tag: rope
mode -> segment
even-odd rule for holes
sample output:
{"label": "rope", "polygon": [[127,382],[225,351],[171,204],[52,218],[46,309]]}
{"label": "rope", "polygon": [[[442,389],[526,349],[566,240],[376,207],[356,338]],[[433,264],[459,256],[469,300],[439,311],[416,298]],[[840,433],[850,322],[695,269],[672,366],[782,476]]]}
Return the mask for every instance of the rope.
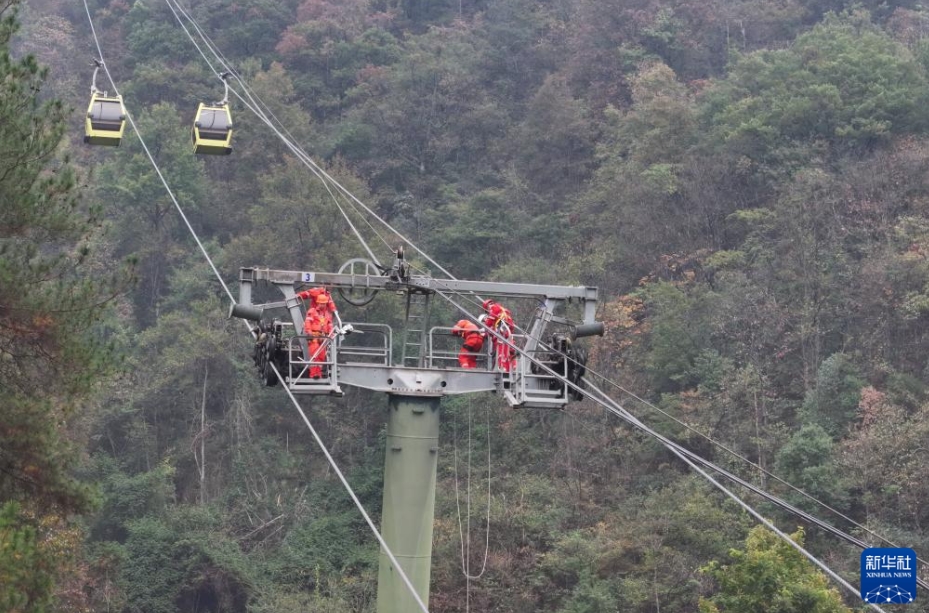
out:
{"label": "rope", "polygon": [[461,562],[463,573],[466,579],[466,611],[469,607],[470,595],[470,581],[480,579],[486,570],[489,553],[490,518],[491,496],[491,460],[490,437],[490,414],[489,409],[485,409],[487,421],[487,503],[485,535],[485,550],[481,570],[477,575],[470,575],[470,567],[471,553],[470,549],[471,521],[471,490],[470,485],[471,477],[472,425],[472,406],[470,396],[468,402],[468,459],[466,512],[467,516],[467,537],[464,532],[462,524],[459,491],[457,419],[453,425],[455,491],[461,549]]}

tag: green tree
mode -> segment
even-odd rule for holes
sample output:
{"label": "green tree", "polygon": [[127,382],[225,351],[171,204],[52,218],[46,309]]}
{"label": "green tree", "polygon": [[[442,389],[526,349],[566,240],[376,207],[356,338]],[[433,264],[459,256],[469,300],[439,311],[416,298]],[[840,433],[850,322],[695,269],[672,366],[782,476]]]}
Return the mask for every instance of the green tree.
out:
{"label": "green tree", "polygon": [[410,223],[418,223],[422,206],[441,204],[447,195],[441,190],[441,180],[465,180],[469,167],[484,160],[493,135],[504,126],[502,113],[481,86],[478,68],[486,50],[463,23],[454,27],[434,29],[406,45],[404,58],[389,67],[361,71],[358,85],[350,93],[357,106],[348,114],[347,135],[351,137],[351,152],[337,142],[337,150],[350,159],[357,160],[363,173],[371,179],[374,189],[391,198],[398,213],[411,217]]}
{"label": "green tree", "polygon": [[174,467],[166,461],[159,463],[149,471],[132,475],[128,475],[120,469],[116,460],[102,453],[93,458],[93,475],[100,483],[103,501],[90,526],[90,535],[93,540],[124,542],[128,534],[127,527],[138,518],[148,515],[155,517],[162,516],[174,492],[172,478],[175,473]]}
{"label": "green tree", "polygon": [[[847,505],[847,494],[842,489],[844,480],[840,478],[833,456],[834,442],[828,432],[818,424],[806,425],[793,435],[790,439],[777,453],[776,466],[778,474],[788,482],[820,500],[824,501],[834,507],[843,507]],[[800,505],[808,504],[807,500],[797,500]]]}
{"label": "green tree", "polygon": [[432,256],[441,262],[454,262],[453,272],[466,278],[485,276],[487,272],[505,263],[509,253],[507,248],[512,239],[509,227],[500,223],[486,223],[490,219],[495,219],[507,206],[506,194],[501,190],[485,190],[475,195],[466,202],[451,204],[429,215],[429,224],[435,228],[432,235],[435,246]]}
{"label": "green tree", "polygon": [[220,49],[231,59],[258,57],[265,60],[273,54],[275,41],[279,33],[289,24],[293,23],[295,1],[280,2],[273,0],[247,0],[235,2],[224,0],[211,0],[193,5],[188,11],[198,23],[209,31],[216,46]]}
{"label": "green tree", "polygon": [[8,503],[0,507],[0,608],[11,613],[38,612],[46,611],[51,603],[51,587],[53,582],[55,561],[48,553],[42,550],[40,537],[35,527],[23,521],[22,510],[16,503]]}
{"label": "green tree", "polygon": [[[714,595],[700,601],[699,613],[852,613],[843,603],[838,591],[829,584],[829,580],[793,547],[762,526],[757,526],[748,533],[745,550],[731,550],[729,564],[711,563],[702,569],[716,580],[719,588]],[[801,529],[790,537],[802,547],[804,535]]]}
{"label": "green tree", "polygon": [[402,54],[398,40],[384,28],[371,28],[367,18],[368,3],[363,1],[333,2],[326,0],[307,0],[297,9],[297,22],[287,27],[275,48],[295,75],[295,87],[300,95],[312,101],[312,108],[318,117],[337,116],[341,113],[350,89],[358,84],[362,70],[369,71],[395,63]]}
{"label": "green tree", "polygon": [[[697,141],[697,110],[693,98],[671,69],[659,62],[642,65],[631,80],[632,106],[624,112],[610,106],[604,113],[603,137],[598,144],[597,156],[600,164],[573,212],[579,223],[580,244],[588,243],[590,249],[609,259],[610,268],[623,271],[620,281],[631,284],[654,269],[656,259],[662,254],[693,251],[708,235],[713,236],[712,227],[720,223],[723,214],[715,210],[726,205],[726,200],[717,197],[691,198],[688,179],[690,160],[688,153]],[[707,171],[702,169],[696,173],[705,178]]]}
{"label": "green tree", "polygon": [[122,576],[130,611],[144,611],[148,613],[172,613],[179,610],[192,611],[227,611],[231,613],[243,613],[248,609],[251,587],[249,572],[237,543],[219,533],[215,515],[196,509],[180,509],[169,514],[164,518],[146,517],[132,522],[129,527],[129,535],[125,546],[126,554]]}
{"label": "green tree", "polygon": [[67,111],[56,99],[42,102],[47,72],[31,55],[15,60],[10,53],[11,38],[18,28],[15,0],[0,1],[0,232],[0,466],[0,560],[0,609],[21,612],[47,611],[57,568],[74,550],[54,552],[50,545],[56,530],[42,528],[45,519],[87,512],[94,504],[90,488],[76,480],[72,470],[78,456],[68,428],[75,409],[107,368],[107,352],[103,343],[94,339],[93,333],[115,291],[114,276],[92,269],[90,242],[98,220],[96,212],[81,205],[75,188],[78,177],[67,159],[57,156],[66,125]]}
{"label": "green tree", "polygon": [[815,388],[806,395],[800,414],[801,420],[806,424],[815,424],[821,426],[824,431],[837,438],[844,434],[856,415],[861,390],[866,382],[862,379],[859,370],[845,353],[837,353],[830,356],[822,363],[817,373]]}
{"label": "green tree", "polygon": [[[335,270],[350,257],[367,257],[335,203],[339,202],[363,236],[367,236],[373,250],[382,258],[385,254],[385,249],[353,213],[352,205],[337,195],[333,196],[322,183],[308,172],[302,163],[288,156],[259,181],[261,200],[247,209],[249,218],[254,227],[252,231],[234,239],[226,249],[226,257],[236,262],[259,262],[263,265],[282,268],[299,267],[309,270]],[[366,197],[363,186],[339,160],[325,170],[364,202]]]}
{"label": "green tree", "polygon": [[926,78],[917,61],[902,47],[871,24],[866,12],[840,16],[833,15],[807,33],[800,36],[789,49],[757,52],[740,58],[732,68],[730,75],[707,95],[706,110],[716,138],[730,150],[762,164],[772,162],[779,149],[796,140],[823,139],[837,144],[866,145],[884,141],[891,135],[925,128],[921,111],[927,95]]}
{"label": "green tree", "polygon": [[[841,204],[835,177],[824,169],[812,168],[797,173],[779,185],[780,194],[768,206],[737,210],[729,216],[730,230],[735,235],[742,234],[738,251],[726,252],[723,267],[741,268],[773,308],[754,322],[766,322],[770,327],[758,332],[770,340],[769,351],[773,349],[785,372],[784,387],[799,395],[813,388],[817,370],[824,356],[835,352],[844,342],[841,323],[850,309],[846,289],[853,278],[852,257],[846,250],[842,226],[835,221],[847,215]],[[716,254],[716,263],[722,264],[724,254]],[[742,320],[741,313],[734,312],[737,322]],[[795,369],[800,369],[801,376],[797,379]]]}
{"label": "green tree", "polygon": [[563,77],[549,76],[529,101],[525,120],[512,131],[512,144],[516,169],[530,192],[526,198],[534,216],[559,209],[568,195],[575,193],[587,178],[593,161],[594,132],[583,101],[574,98]]}
{"label": "green tree", "polygon": [[[44,426],[56,412],[51,405],[55,392],[77,391],[86,381],[85,371],[69,372],[69,367],[87,351],[82,336],[94,319],[91,287],[67,273],[83,254],[71,251],[73,245],[89,228],[92,220],[75,213],[74,172],[68,164],[52,166],[63,131],[64,110],[58,101],[41,104],[36,93],[42,88],[46,72],[29,56],[18,61],[9,56],[10,35],[16,28],[15,14],[8,15],[0,26],[0,231],[0,355],[4,356],[0,368],[0,387],[3,393],[3,418],[0,422],[0,496],[17,499],[27,492],[50,495],[62,502],[80,505],[81,497],[70,489],[73,484],[52,456],[57,443],[58,428]],[[0,3],[0,16],[11,8],[11,2]],[[77,292],[74,301],[67,294]]]}
{"label": "green tree", "polygon": [[150,2],[135,2],[126,15],[125,22],[127,26],[126,40],[131,60],[142,64],[153,60],[157,61],[167,57],[173,59],[186,54],[190,44],[183,30],[176,25],[174,16],[165,4]]}
{"label": "green tree", "polygon": [[678,287],[671,283],[660,283],[646,288],[646,303],[652,312],[653,324],[649,339],[650,349],[647,359],[647,367],[653,378],[655,387],[658,391],[671,391],[696,385],[698,369],[694,367],[703,347],[709,342],[707,324],[711,301],[699,291],[693,294],[688,293],[685,288]]}
{"label": "green tree", "polygon": [[[140,283],[132,294],[136,318],[143,327],[151,326],[156,320],[160,304],[169,291],[168,279],[174,268],[182,264],[189,249],[188,232],[158,176],[134,135],[129,135],[120,156],[116,156],[106,162],[99,172],[97,192],[102,201],[107,202],[114,220],[115,251],[117,255],[135,258],[139,263]],[[176,107],[169,103],[160,103],[135,119],[145,141],[177,199],[195,228],[202,227],[205,202],[208,191],[203,172],[204,162],[194,157],[190,146],[189,124],[181,124]]]}

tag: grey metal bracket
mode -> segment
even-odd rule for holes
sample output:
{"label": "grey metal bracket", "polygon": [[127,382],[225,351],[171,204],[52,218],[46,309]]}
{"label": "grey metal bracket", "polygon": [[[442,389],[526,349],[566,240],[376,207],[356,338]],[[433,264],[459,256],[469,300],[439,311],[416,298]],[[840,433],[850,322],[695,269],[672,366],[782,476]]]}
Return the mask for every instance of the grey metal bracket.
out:
{"label": "grey metal bracket", "polygon": [[315,284],[333,288],[396,291],[467,293],[484,297],[505,298],[534,298],[553,301],[578,302],[583,305],[583,324],[596,323],[596,308],[598,297],[598,288],[589,286],[566,286],[441,279],[420,275],[410,275],[407,281],[401,281],[384,276],[332,273],[308,271],[292,271],[255,267],[240,269],[240,304],[251,305],[251,290],[250,286],[243,294],[242,285],[250,285],[258,281],[264,281],[281,286],[301,284]]}
{"label": "grey metal bracket", "polygon": [[[402,396],[432,397],[489,391],[500,391],[512,407],[563,408],[568,402],[567,389],[551,376],[532,372],[530,360],[519,359],[514,372],[436,366],[428,324],[428,301],[432,294],[442,292],[469,294],[476,298],[533,299],[541,303],[523,335],[513,337],[522,351],[536,360],[546,354],[541,339],[551,324],[570,326],[575,323],[555,313],[563,304],[578,303],[582,308],[584,325],[597,324],[595,317],[598,288],[586,286],[566,286],[438,279],[423,275],[411,275],[401,264],[386,275],[332,273],[311,271],[294,271],[255,267],[241,268],[239,302],[233,314],[250,313],[260,319],[263,310],[283,306],[288,311],[295,330],[302,330],[303,318],[302,303],[296,296],[296,286],[308,284],[323,286],[331,289],[404,292],[407,297],[407,325],[412,327],[414,316],[410,301],[414,295],[425,301],[414,330],[405,330],[403,338],[403,364],[391,365],[393,333],[388,330],[383,335],[387,343],[379,348],[342,347],[344,339],[338,338],[332,344],[329,358],[333,371],[328,381],[306,382],[295,376],[290,387],[296,393],[341,393],[341,384]],[[283,293],[285,301],[252,305],[253,284],[266,281],[277,286]],[[447,350],[442,358],[445,366],[458,364]],[[298,338],[303,356],[307,355],[307,344],[305,338]]]}

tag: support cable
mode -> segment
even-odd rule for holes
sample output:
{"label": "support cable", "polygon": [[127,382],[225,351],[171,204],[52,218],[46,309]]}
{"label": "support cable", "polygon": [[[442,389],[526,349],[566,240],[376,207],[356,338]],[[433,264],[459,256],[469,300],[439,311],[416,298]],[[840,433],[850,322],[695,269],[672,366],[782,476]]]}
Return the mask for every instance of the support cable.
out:
{"label": "support cable", "polygon": [[[885,543],[894,547],[899,547],[895,543],[854,520],[826,503],[809,494],[740,454],[724,444],[712,438],[615,382],[585,364],[586,373],[585,380],[591,375],[624,393],[703,438],[714,445],[751,466],[809,500],[815,503],[858,528]],[[779,499],[772,498],[771,501],[784,509],[815,523],[824,529],[863,549],[870,547],[867,543]],[[534,339],[543,350],[555,353],[576,365],[580,365],[575,359],[548,344],[542,339]],[[469,301],[480,309],[482,304],[470,296],[445,286],[447,291]],[[523,332],[527,337],[531,336],[528,331],[516,325],[515,330]],[[929,582],[921,582],[920,586],[929,589]],[[432,280],[440,285],[442,280]],[[740,479],[732,474],[731,479]],[[917,557],[919,561],[925,563],[921,558]],[[758,488],[758,492],[764,492]]]}
{"label": "support cable", "polygon": [[[181,19],[171,0],[165,0],[178,22],[214,74],[223,81],[228,91],[232,92],[240,101],[271,128],[285,144],[299,159],[303,160],[297,147],[286,138],[274,125],[263,112],[245,101],[239,93],[228,85],[228,77],[224,79],[223,74],[227,74],[241,81],[228,66],[223,63],[224,72],[218,72],[193,37]],[[327,175],[318,167],[307,166],[321,181],[335,203],[346,222],[375,264],[379,265],[378,259],[370,249],[366,242],[334,195],[329,185],[323,177]]]}
{"label": "support cable", "polygon": [[[779,529],[769,520],[707,473],[678,448],[678,446],[645,425],[625,410],[622,406],[603,394],[601,404],[621,419],[643,431],[662,443],[663,445],[697,472],[766,527],[795,549],[804,557],[814,564],[854,595],[860,596],[859,591],[838,574]],[[874,610],[885,613],[883,609],[873,603],[868,603]]]}
{"label": "support cable", "polygon": [[[360,243],[376,266],[383,269],[380,262],[346,214],[332,190],[330,184],[338,188],[340,194],[354,197],[351,193],[314,162],[302,148],[294,142],[294,138],[283,124],[257,95],[250,91],[247,85],[229,65],[219,50],[214,47],[209,39],[194,19],[176,1],[172,4],[171,0],[165,0],[182,28],[212,71],[216,73],[212,63],[185,25],[178,13],[183,15],[200,36],[201,40],[227,72],[239,82],[248,101],[238,91],[232,90],[238,100],[272,130],[284,144],[321,182]],[[353,204],[345,200],[379,239],[391,250],[390,244],[364,216],[357,212]],[[281,130],[274,123],[280,124]]]}
{"label": "support cable", "polygon": [[[231,301],[236,302],[232,294],[209,255],[187,217],[144,141],[139,130],[136,125],[132,116],[127,109],[126,116],[142,147],[174,205],[220,284]],[[101,65],[116,95],[120,95],[115,83],[103,58],[102,49],[90,13],[87,0],[83,0],[84,6],[98,53]]]}
{"label": "support cable", "polygon": [[[698,466],[688,455],[682,452],[683,448],[647,426],[625,410],[619,404],[590,383],[586,384],[598,391],[597,395],[570,381],[493,330],[479,322],[483,327],[501,342],[516,351],[542,371],[559,379],[565,384],[606,409],[627,423],[651,436],[660,442],[718,489],[735,501],[759,521],[797,550],[805,557],[853,594],[860,596],[858,591],[834,571],[776,527],[768,520]],[[466,309],[444,293],[436,292],[454,307],[469,317],[473,317]],[[869,603],[871,607],[882,613],[886,613],[877,605]],[[713,464],[705,460],[706,465]]]}
{"label": "support cable", "polygon": [[[428,609],[367,512],[294,395],[288,387],[276,366],[272,364],[272,368],[320,449],[373,533],[404,584],[423,613],[429,613]],[[188,219],[145,143],[141,134],[127,109],[126,115],[148,158],[198,246],[233,305],[236,301]],[[103,54],[87,1],[83,0],[84,7],[99,56],[105,72],[114,92],[119,95],[116,85],[103,60]],[[243,321],[254,339],[256,333]]]}
{"label": "support cable", "polygon": [[[287,137],[287,141],[296,149],[295,155],[306,164],[312,163],[310,156],[299,144],[283,122],[274,114],[269,105],[265,103],[259,95],[251,90],[219,48],[180,4],[177,0],[174,0],[174,6],[180,14],[184,16],[200,37],[206,48],[210,50],[218,62],[224,67],[228,74],[237,80],[252,104],[244,103],[257,116],[265,115],[278,125],[280,129]],[[344,200],[390,251],[396,249],[380,233],[349,199],[344,194],[353,195],[339,184]],[[212,69],[211,61],[201,52],[202,57]],[[318,178],[326,184],[325,178],[317,174]],[[380,265],[376,258],[372,258],[376,265]],[[393,228],[386,224],[391,231],[395,232]],[[195,46],[200,50],[196,42],[192,40]]]}
{"label": "support cable", "polygon": [[[233,88],[233,94],[242,101],[244,105],[269,126],[285,144],[317,177],[324,178],[375,219],[381,223],[431,264],[451,279],[456,279],[453,275],[412,241],[392,226],[372,209],[366,205],[314,161],[304,152],[281,132],[259,108],[247,85],[225,61],[217,50],[212,47],[205,37],[194,19],[175,2],[172,5],[172,0],[166,0],[173,13],[187,35],[197,48],[203,58],[212,68],[212,64],[181,20],[179,12],[187,19],[200,34],[202,42],[213,54],[217,62],[221,64],[240,83],[246,96],[250,98],[252,105],[248,102]],[[364,240],[359,238],[367,250],[367,245]]]}
{"label": "support cable", "polygon": [[[268,124],[282,140],[294,153],[309,168],[320,178],[324,177],[340,190],[344,194],[352,200],[370,215],[380,222],[421,255],[429,262],[435,266],[444,273],[451,279],[455,279],[455,277],[407,238],[399,232],[367,206],[359,200],[337,181],[333,178],[324,170],[318,166],[301,150],[295,145],[276,128],[263,112],[258,109],[254,108],[246,102],[243,97],[233,90],[236,96],[257,116]],[[699,434],[723,448],[763,471],[767,474],[814,501],[828,509],[836,513],[849,521],[888,543],[890,542],[860,525],[828,506],[783,480],[735,453],[701,433]],[[645,401],[624,389],[620,386],[598,373],[592,373],[612,385],[622,390],[649,406],[658,410],[655,406]],[[184,12],[185,17],[191,22],[200,34],[203,39],[207,40],[205,35],[193,19],[178,5],[178,9]],[[245,90],[247,95],[254,100],[248,91],[247,86],[239,76],[227,66],[228,70],[229,69]],[[226,65],[220,53],[216,50],[207,42],[206,44],[222,64]],[[363,239],[358,234],[356,230],[355,232],[359,239],[367,250],[369,250],[369,255],[371,255],[369,248]],[[520,349],[511,344],[507,340],[500,337],[502,341],[523,354]],[[185,27],[184,29],[196,46],[196,42]],[[567,381],[565,382],[583,393],[584,391]],[[341,213],[347,218],[347,216],[339,205]],[[464,297],[463,293],[457,292],[453,293]],[[200,51],[204,58],[209,63],[208,58]],[[447,299],[449,298],[441,292],[437,292]],[[533,358],[529,357],[534,363],[538,363]],[[176,11],[175,16],[180,20]],[[383,238],[379,236],[382,241],[386,243]],[[551,371],[556,376],[561,376]],[[692,427],[684,425],[690,429]],[[373,228],[369,223],[368,226]],[[168,0],[169,4],[170,7],[170,0]],[[544,341],[542,344],[545,347]],[[468,312],[461,309],[466,313]]]}

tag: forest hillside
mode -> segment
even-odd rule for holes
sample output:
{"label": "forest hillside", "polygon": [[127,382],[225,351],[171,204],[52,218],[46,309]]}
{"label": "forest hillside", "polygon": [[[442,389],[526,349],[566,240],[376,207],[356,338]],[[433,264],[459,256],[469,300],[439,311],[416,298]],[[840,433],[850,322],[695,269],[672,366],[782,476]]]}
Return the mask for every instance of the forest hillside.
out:
{"label": "forest hillside", "polygon": [[[326,172],[458,278],[599,287],[604,336],[583,340],[590,353],[588,377],[656,432],[875,547],[888,541],[929,554],[929,9],[906,0],[179,0],[182,7],[288,132]],[[228,319],[229,298],[203,256],[207,252],[234,294],[242,265],[329,272],[366,253],[317,177],[236,96],[229,97],[235,129],[231,156],[194,156],[189,136],[197,103],[222,99],[223,87],[166,0],[41,0],[0,2],[0,612],[226,613],[373,612],[377,592],[378,544],[282,390],[262,387],[252,364],[252,341],[239,321]],[[861,600],[819,571],[656,441],[585,399],[561,411],[513,410],[491,393],[443,400],[430,610],[514,613],[792,613],[863,611]],[[302,405],[375,523],[380,517],[387,403],[385,396],[349,388],[343,398],[304,397]],[[82,143],[96,48],[87,14],[91,14],[107,68],[186,222],[130,126],[118,149]],[[733,490],[855,587],[861,550],[738,486]],[[346,320],[397,324],[403,311],[380,300],[365,308],[339,303]],[[358,229],[384,262],[401,241],[396,235],[360,222]],[[412,264],[439,276],[437,267],[408,249]],[[513,305],[517,324],[531,316],[532,305]],[[929,612],[923,593],[906,611]]]}

